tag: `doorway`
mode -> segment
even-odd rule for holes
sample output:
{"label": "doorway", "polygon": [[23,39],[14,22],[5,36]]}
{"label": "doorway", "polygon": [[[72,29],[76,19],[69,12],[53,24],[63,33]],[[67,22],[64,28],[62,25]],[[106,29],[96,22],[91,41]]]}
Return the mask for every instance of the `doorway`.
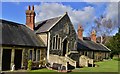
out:
{"label": "doorway", "polygon": [[17,50],[16,48],[15,53],[14,62],[15,66],[15,70],[21,69],[21,65],[22,57],[22,50]]}
{"label": "doorway", "polygon": [[67,42],[69,42],[65,39],[63,43],[63,55],[64,57],[67,51]]}
{"label": "doorway", "polygon": [[2,69],[3,71],[8,70],[10,70],[11,60],[11,51],[13,50],[9,49],[3,49],[2,62]]}

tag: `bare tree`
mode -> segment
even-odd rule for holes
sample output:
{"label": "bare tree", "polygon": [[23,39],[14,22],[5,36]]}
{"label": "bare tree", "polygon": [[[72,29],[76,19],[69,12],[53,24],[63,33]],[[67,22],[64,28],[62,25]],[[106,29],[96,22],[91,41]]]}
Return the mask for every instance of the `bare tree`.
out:
{"label": "bare tree", "polygon": [[103,16],[99,16],[101,17],[95,19],[94,22],[95,22],[95,26],[93,27],[96,31],[98,36],[102,37],[101,38],[101,43],[103,39],[103,36],[107,36],[111,35],[112,32],[115,27],[116,21],[111,20],[113,19],[107,18],[106,17],[102,15]]}

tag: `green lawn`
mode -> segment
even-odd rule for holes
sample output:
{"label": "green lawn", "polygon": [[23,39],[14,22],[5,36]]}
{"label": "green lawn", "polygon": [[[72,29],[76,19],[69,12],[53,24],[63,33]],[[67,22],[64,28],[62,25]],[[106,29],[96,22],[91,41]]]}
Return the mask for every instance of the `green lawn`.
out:
{"label": "green lawn", "polygon": [[[116,60],[109,60],[105,61],[99,62],[94,63],[100,66],[98,67],[91,67],[77,68],[72,71],[73,72],[118,72],[118,61]],[[29,71],[32,72],[55,72],[57,71],[51,70],[49,70],[45,68],[44,69],[34,70]]]}
{"label": "green lawn", "polygon": [[75,72],[118,72],[118,61],[116,60],[109,60],[105,61],[99,62],[94,63],[100,66],[98,67],[89,67],[79,68],[72,70]]}
{"label": "green lawn", "polygon": [[57,71],[46,69],[48,68],[42,68],[44,69],[34,70],[29,71],[31,72],[55,72]]}

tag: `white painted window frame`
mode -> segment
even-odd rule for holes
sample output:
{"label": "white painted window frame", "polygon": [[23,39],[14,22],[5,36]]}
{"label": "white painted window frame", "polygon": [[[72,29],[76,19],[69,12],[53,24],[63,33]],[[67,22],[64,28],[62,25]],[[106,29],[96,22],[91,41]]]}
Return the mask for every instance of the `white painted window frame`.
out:
{"label": "white painted window frame", "polygon": [[[52,39],[52,50],[55,50],[56,47],[56,37],[54,35]],[[55,37],[55,40],[54,40]],[[54,45],[54,48],[53,48]],[[54,42],[55,41],[55,42]]]}
{"label": "white painted window frame", "polygon": [[[56,45],[57,42],[57,46],[55,47],[56,50],[58,50],[58,39],[59,39],[59,35],[57,33],[56,36],[55,36],[56,38],[55,39],[56,39],[56,42],[55,45]],[[58,37],[57,36],[58,36]]]}
{"label": "white painted window frame", "polygon": [[[61,49],[61,37],[59,36],[59,34],[57,34],[55,36],[54,35],[52,39],[53,39],[52,41],[52,50],[58,50],[58,49]],[[60,38],[60,42],[58,42],[59,41],[58,39]],[[56,36],[58,36],[58,38],[56,39]],[[54,42],[54,37],[55,37],[55,42]],[[56,47],[56,42],[57,42],[57,47]],[[54,45],[54,48],[53,48],[53,45]],[[58,45],[60,48],[58,48]],[[59,43],[60,43],[60,44]],[[60,46],[59,45],[60,45]],[[57,48],[57,49],[56,49]]]}
{"label": "white painted window frame", "polygon": [[60,42],[59,43],[59,48],[57,49],[61,50],[61,37],[59,37],[60,41],[59,39]]}

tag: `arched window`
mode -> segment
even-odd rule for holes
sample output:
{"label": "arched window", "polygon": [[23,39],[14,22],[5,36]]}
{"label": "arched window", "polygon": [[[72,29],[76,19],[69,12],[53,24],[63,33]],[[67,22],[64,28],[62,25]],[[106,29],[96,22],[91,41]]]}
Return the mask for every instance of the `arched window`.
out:
{"label": "arched window", "polygon": [[61,40],[59,36],[58,41],[58,49],[61,49]]}
{"label": "arched window", "polygon": [[56,49],[58,49],[58,35],[56,35]]}
{"label": "arched window", "polygon": [[55,49],[55,37],[53,37],[53,44],[52,42],[53,46],[53,49]]}
{"label": "arched window", "polygon": [[53,37],[52,45],[52,49],[61,49],[61,37],[60,39],[59,35],[57,35]]}

